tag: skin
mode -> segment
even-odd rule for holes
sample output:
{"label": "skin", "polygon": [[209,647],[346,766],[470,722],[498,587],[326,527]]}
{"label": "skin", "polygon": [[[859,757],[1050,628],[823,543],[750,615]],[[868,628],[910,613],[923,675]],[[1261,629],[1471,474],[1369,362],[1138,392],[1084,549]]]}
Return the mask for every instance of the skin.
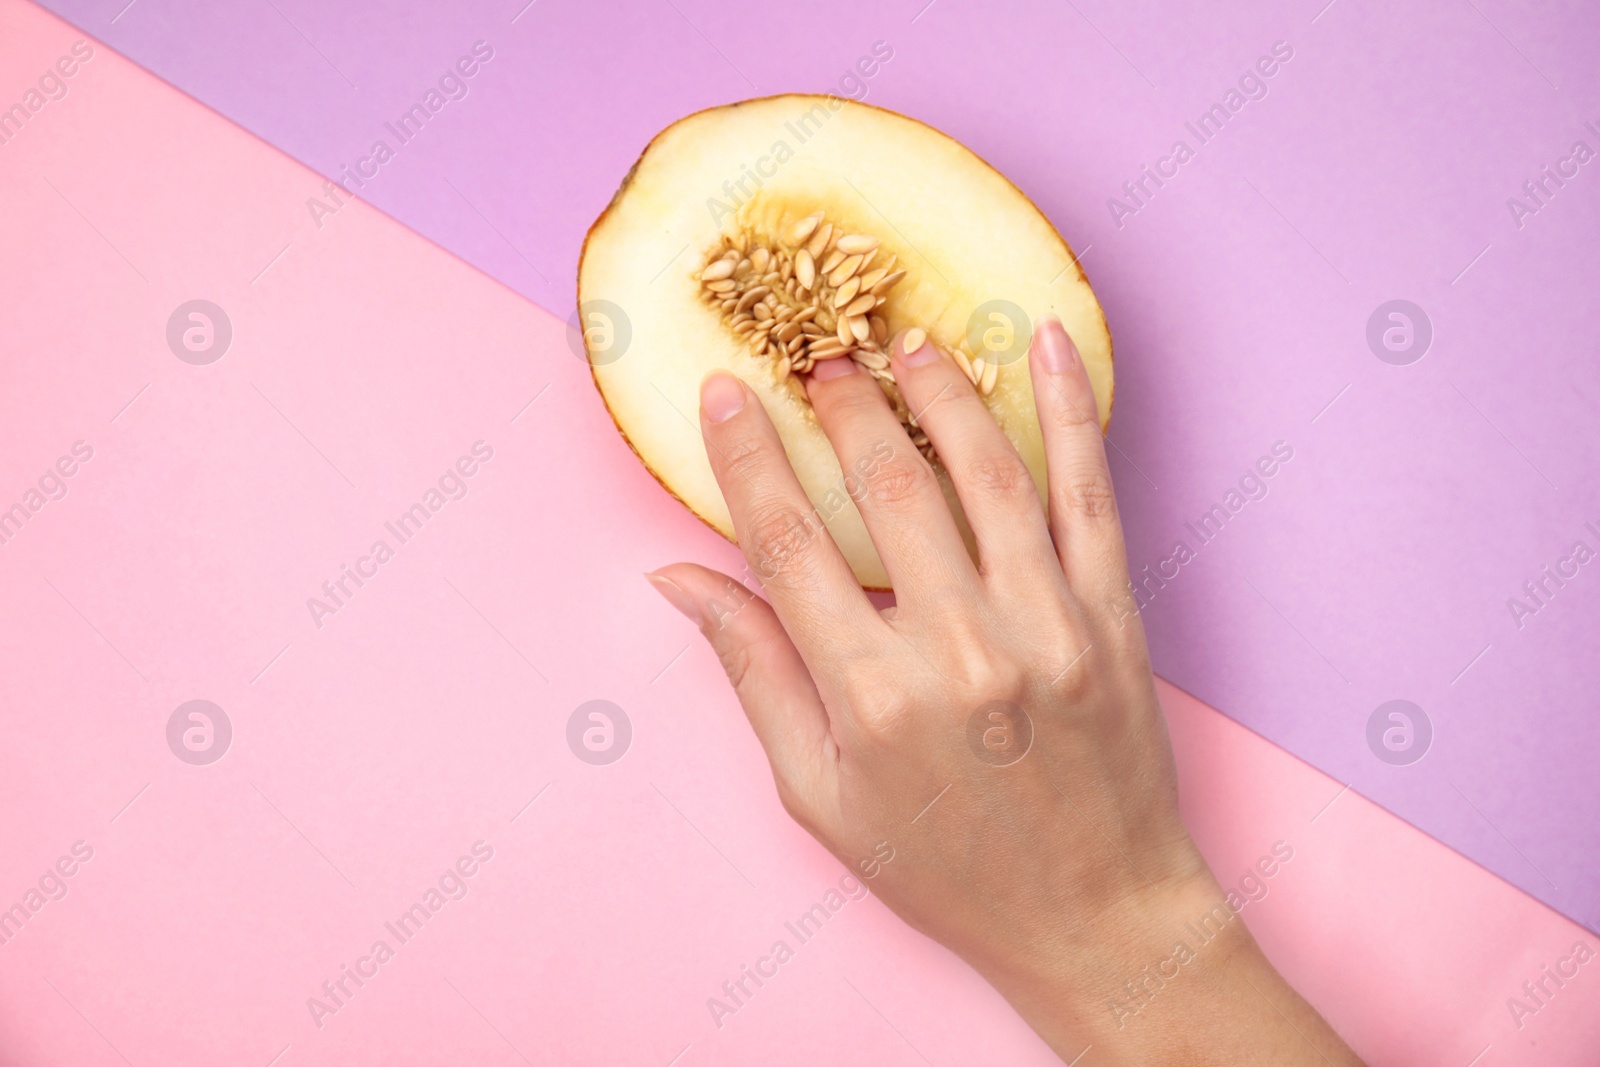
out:
{"label": "skin", "polygon": [[977,542],[973,561],[930,469],[907,437],[875,382],[846,358],[822,364],[807,384],[816,414],[851,479],[849,487],[894,585],[897,606],[880,611],[869,601],[804,495],[758,397],[730,374],[714,373],[702,385],[701,426],[741,544],[771,603],[726,575],[683,562],[648,576],[661,595],[700,626],[721,660],[767,756],[785,809],[909,924],[955,951],[994,985],[1064,1061],[1080,1064],[1360,1064],[1354,1053],[1274,969],[1225,898],[1179,817],[1173,760],[1128,577],[1122,533],[1091,390],[1075,348],[1058,321],[1046,318],[1036,329],[1029,360],[1048,463],[1048,510],[1026,468],[958,367],[929,342],[910,354],[895,340],[895,377],[949,473]]}

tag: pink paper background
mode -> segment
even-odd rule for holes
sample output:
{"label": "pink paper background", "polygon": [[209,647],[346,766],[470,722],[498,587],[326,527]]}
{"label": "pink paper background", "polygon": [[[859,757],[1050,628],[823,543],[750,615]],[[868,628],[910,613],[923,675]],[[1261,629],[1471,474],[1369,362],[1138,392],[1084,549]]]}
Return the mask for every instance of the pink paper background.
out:
{"label": "pink paper background", "polygon": [[[724,1029],[714,1029],[704,1002],[840,876],[836,864],[783,816],[743,718],[699,637],[647,589],[638,572],[677,557],[734,567],[736,554],[659,492],[616,436],[557,320],[360,203],[314,229],[303,206],[320,179],[103,48],[0,154],[6,346],[0,390],[0,501],[9,506],[79,439],[95,454],[0,552],[0,827],[0,905],[9,905],[80,839],[95,855],[0,951],[0,1064],[298,1063],[1051,1063],[1047,1052],[978,978],[869,900],[851,904]],[[1600,973],[1588,968],[1519,1032],[1504,1005],[1524,981],[1592,935],[1192,699],[1164,686],[1191,824],[1225,883],[1283,839],[1297,854],[1245,917],[1284,969],[1373,1063],[1577,1064],[1590,1061],[1600,1033]],[[304,1003],[478,839],[495,848],[463,899],[449,904],[319,1031]],[[480,438],[495,458],[335,616],[316,629],[304,602]],[[0,99],[14,98],[81,35],[31,5],[0,5]],[[164,728],[175,706],[200,696],[222,705],[235,727],[231,750],[213,766],[188,766],[168,751]],[[635,726],[631,750],[608,768],[579,763],[562,736],[572,708],[597,697],[617,702]],[[235,337],[223,360],[200,368],[176,360],[163,336],[172,309],[198,296],[226,308]]]}
{"label": "pink paper background", "polygon": [[[1594,358],[1600,162],[1577,168],[1537,214],[1514,219],[1507,202],[1581,140],[1600,153],[1600,7],[1577,0],[1428,0],[1392,6],[1348,0],[1242,0],[1186,7],[1155,1],[820,0],[799,6],[663,0],[215,4],[193,0],[48,0],[82,28],[326,176],[341,175],[478,40],[495,55],[360,191],[373,204],[564,319],[570,314],[578,242],[650,135],[688,111],[769,91],[856,91],[842,80],[879,40],[895,53],[865,84],[866,98],[930,122],[976,149],[1031,194],[1080,252],[1111,320],[1120,362],[1111,458],[1137,579],[1155,590],[1144,612],[1159,673],[1581,922],[1600,924],[1600,721],[1593,713],[1600,676],[1600,583],[1591,567],[1521,627],[1508,601],[1600,527],[1600,366]],[[1402,769],[1375,759],[1365,729],[1375,708],[1397,698],[1420,705],[1435,729],[1429,757]],[[1418,303],[1434,327],[1430,351],[1410,367],[1379,362],[1365,337],[1370,316],[1396,297]],[[1203,548],[1188,529],[1281,440],[1297,458]],[[1294,56],[1204,145],[1189,128],[1275,48]],[[1159,188],[1142,176],[1182,139],[1197,153]],[[1160,568],[1181,539],[1199,556],[1158,588],[1143,568]]]}

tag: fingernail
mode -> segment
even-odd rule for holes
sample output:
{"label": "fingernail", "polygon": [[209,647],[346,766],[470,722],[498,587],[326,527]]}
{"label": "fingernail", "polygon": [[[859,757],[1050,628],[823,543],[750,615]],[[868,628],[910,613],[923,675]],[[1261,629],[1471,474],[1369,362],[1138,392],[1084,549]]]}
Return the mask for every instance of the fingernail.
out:
{"label": "fingernail", "polygon": [[855,369],[855,361],[847,356],[820,361],[811,372],[811,378],[816,381],[828,381],[843,377],[853,373]]}
{"label": "fingernail", "polygon": [[702,616],[698,605],[688,593],[665,576],[652,572],[647,572],[645,576],[652,586],[668,603],[698,626],[702,624]]}
{"label": "fingernail", "polygon": [[746,404],[746,394],[742,384],[735,376],[719,370],[708,376],[703,382],[701,388],[701,408],[706,418],[715,423],[721,423],[739,412]]}
{"label": "fingernail", "polygon": [[1078,360],[1077,349],[1058,318],[1054,316],[1044,316],[1038,322],[1034,337],[1034,350],[1038,365],[1047,373],[1060,374],[1075,370]]}
{"label": "fingernail", "polygon": [[939,355],[937,348],[929,343],[926,332],[919,328],[911,328],[903,335],[900,343],[901,361],[905,366],[914,367],[925,365],[937,359]]}

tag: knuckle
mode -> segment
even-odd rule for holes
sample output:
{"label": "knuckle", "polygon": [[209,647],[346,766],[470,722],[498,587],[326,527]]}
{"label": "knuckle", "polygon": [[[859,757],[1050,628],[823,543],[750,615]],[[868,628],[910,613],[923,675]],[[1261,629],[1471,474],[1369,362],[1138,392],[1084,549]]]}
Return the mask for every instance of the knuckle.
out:
{"label": "knuckle", "polygon": [[748,476],[766,465],[767,448],[765,442],[756,436],[743,435],[721,445],[719,450],[728,471]]}
{"label": "knuckle", "polygon": [[778,505],[767,509],[757,515],[749,525],[749,550],[755,570],[764,580],[773,578],[789,563],[804,555],[813,543],[817,529],[810,516],[790,506]]}
{"label": "knuckle", "polygon": [[1033,479],[1026,466],[1017,457],[1001,455],[979,457],[967,463],[963,469],[964,480],[985,495],[1007,502],[1025,502],[1035,491]]}
{"label": "knuckle", "polygon": [[832,391],[825,401],[831,416],[848,420],[854,420],[882,410],[885,406],[885,399],[882,392],[875,383],[862,383],[862,388],[843,389]]}
{"label": "knuckle", "polygon": [[900,507],[916,500],[930,483],[931,471],[922,461],[903,455],[896,456],[880,464],[865,482],[866,493],[870,502],[885,507]]}
{"label": "knuckle", "polygon": [[1025,690],[1026,672],[1012,657],[999,655],[980,646],[965,642],[958,642],[952,670],[962,689],[980,701],[1017,699]]}
{"label": "knuckle", "polygon": [[1074,395],[1059,397],[1059,402],[1053,406],[1053,420],[1057,427],[1067,430],[1078,430],[1092,425],[1098,433],[1099,426],[1098,407],[1092,399],[1087,400]]}
{"label": "knuckle", "polygon": [[857,710],[856,723],[858,733],[871,749],[895,749],[907,732],[906,725],[910,718],[903,710],[893,705],[871,705]]}
{"label": "knuckle", "polygon": [[717,649],[718,658],[732,687],[738,692],[746,676],[751,663],[750,649],[742,643],[722,642]]}
{"label": "knuckle", "polygon": [[1051,676],[1046,679],[1053,697],[1068,704],[1081,703],[1088,693],[1094,675],[1090,665],[1093,655],[1093,645],[1078,647],[1068,644],[1058,645],[1055,654],[1046,660],[1051,664]]}
{"label": "knuckle", "polygon": [[1108,476],[1103,470],[1066,479],[1060,491],[1061,504],[1069,515],[1089,519],[1108,519],[1116,515],[1116,499]]}
{"label": "knuckle", "polygon": [[973,678],[974,689],[987,700],[1016,699],[1023,695],[1026,671],[1014,660],[989,657],[979,663]]}
{"label": "knuckle", "polygon": [[952,378],[958,388],[941,394],[930,406],[929,411],[937,404],[949,405],[964,416],[968,413],[982,414],[991,419],[994,417],[976,388],[971,383],[962,381],[963,375],[957,370]]}
{"label": "knuckle", "polygon": [[895,742],[915,717],[911,703],[903,691],[881,684],[881,678],[876,684],[851,686],[847,698],[858,731],[864,740],[875,745],[889,745]]}

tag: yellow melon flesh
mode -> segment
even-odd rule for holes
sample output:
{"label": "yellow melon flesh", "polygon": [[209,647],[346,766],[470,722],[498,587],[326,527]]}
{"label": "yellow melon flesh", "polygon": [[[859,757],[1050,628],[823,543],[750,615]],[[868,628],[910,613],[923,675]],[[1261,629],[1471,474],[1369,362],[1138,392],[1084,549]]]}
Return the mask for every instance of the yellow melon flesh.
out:
{"label": "yellow melon flesh", "polygon": [[[1024,194],[974,153],[933,128],[890,111],[829,96],[783,95],[705,110],[674,123],[651,142],[587,237],[579,270],[579,313],[594,380],[619,430],[658,480],[709,525],[732,540],[735,533],[699,431],[698,390],[703,377],[719,368],[737,374],[759,395],[809,496],[865,588],[887,589],[887,576],[855,505],[845,495],[841,466],[802,393],[784,380],[773,353],[756,353],[706,291],[700,275],[729,248],[793,251],[786,239],[797,221],[820,211],[836,233],[878,238],[877,264],[893,256],[905,275],[876,310],[891,333],[919,326],[942,348],[982,357],[988,344],[1001,347],[994,389],[984,400],[1045,493],[1045,464],[1024,346],[1030,323],[1047,313],[1059,316],[1079,348],[1096,394],[1102,428],[1109,422],[1113,388],[1111,340],[1099,305],[1069,246]],[[943,468],[934,464],[964,534],[967,527]]]}

